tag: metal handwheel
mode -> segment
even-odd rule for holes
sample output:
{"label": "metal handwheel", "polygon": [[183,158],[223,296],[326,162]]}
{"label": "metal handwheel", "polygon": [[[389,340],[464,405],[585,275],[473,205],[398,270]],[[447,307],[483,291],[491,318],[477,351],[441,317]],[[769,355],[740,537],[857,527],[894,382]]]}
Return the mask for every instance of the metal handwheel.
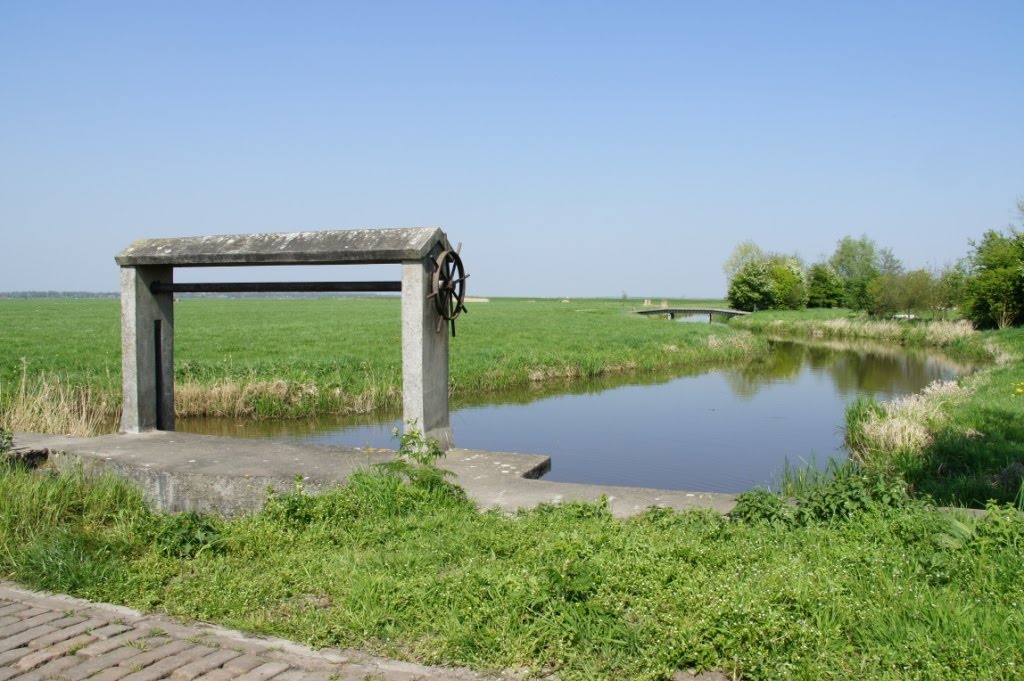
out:
{"label": "metal handwheel", "polygon": [[461,312],[466,312],[465,303],[465,282],[469,275],[466,274],[459,252],[461,248],[461,244],[453,251],[449,246],[437,256],[433,273],[431,291],[426,297],[433,298],[439,317],[436,331],[440,332],[445,320],[449,321],[451,336],[456,337],[455,320]]}

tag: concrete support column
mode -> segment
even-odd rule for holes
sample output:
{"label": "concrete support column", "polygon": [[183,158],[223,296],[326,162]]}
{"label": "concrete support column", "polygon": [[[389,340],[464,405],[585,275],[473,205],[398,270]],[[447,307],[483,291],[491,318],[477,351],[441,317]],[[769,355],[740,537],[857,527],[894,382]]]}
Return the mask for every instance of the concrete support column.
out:
{"label": "concrete support column", "polygon": [[437,331],[439,316],[432,299],[428,299],[434,262],[429,254],[424,260],[402,261],[402,294],[401,299],[402,335],[403,407],[404,430],[409,430],[409,421],[413,420],[426,437],[435,439],[445,451],[453,446],[449,417],[448,395],[449,363],[449,335],[447,322]]}
{"label": "concrete support column", "polygon": [[136,433],[149,430],[174,430],[173,309],[173,293],[152,294],[151,285],[157,281],[167,284],[173,283],[173,267],[136,267],[126,266],[121,268],[123,410],[121,424],[121,432]]}

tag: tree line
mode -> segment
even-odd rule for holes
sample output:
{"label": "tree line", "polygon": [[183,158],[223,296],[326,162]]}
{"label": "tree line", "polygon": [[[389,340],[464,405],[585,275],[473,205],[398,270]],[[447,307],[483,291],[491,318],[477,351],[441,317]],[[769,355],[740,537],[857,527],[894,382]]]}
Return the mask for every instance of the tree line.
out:
{"label": "tree line", "polygon": [[45,298],[117,298],[121,295],[116,292],[63,291],[47,290],[48,291],[32,290],[26,291],[12,291],[6,292],[0,291],[0,299],[22,299]]}
{"label": "tree line", "polygon": [[[970,251],[958,261],[937,269],[907,269],[891,249],[880,246],[867,236],[841,238],[830,257],[807,267],[798,255],[767,252],[751,240],[739,243],[723,266],[729,282],[727,296],[731,307],[742,310],[789,309],[845,307],[877,316],[914,315],[929,314],[943,316],[959,312],[981,328],[1003,328],[1024,323],[1024,232],[1011,225],[1005,231],[987,230],[978,241],[969,241]],[[1020,219],[1024,226],[1024,203],[1022,199],[1017,206]]]}

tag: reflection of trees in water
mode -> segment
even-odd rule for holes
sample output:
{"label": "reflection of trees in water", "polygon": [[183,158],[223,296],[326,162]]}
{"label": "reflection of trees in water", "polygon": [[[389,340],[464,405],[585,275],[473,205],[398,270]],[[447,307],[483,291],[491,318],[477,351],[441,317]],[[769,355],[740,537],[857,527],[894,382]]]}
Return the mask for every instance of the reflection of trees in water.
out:
{"label": "reflection of trees in water", "polygon": [[749,398],[757,394],[764,384],[794,378],[806,364],[814,373],[829,375],[839,395],[846,397],[867,392],[886,398],[916,392],[935,380],[948,380],[972,369],[936,354],[869,343],[844,344],[832,342],[816,344],[774,341],[768,358],[724,374],[736,397]]}
{"label": "reflection of trees in water", "polygon": [[804,365],[807,348],[796,344],[788,343],[773,343],[767,355],[735,370],[724,372],[724,376],[734,394],[740,398],[751,398],[756,395],[764,384],[793,379]]}

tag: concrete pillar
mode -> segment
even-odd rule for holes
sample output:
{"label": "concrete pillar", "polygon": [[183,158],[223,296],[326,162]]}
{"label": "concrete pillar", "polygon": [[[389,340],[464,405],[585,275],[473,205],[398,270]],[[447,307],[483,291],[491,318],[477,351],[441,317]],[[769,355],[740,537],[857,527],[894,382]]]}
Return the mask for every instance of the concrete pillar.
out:
{"label": "concrete pillar", "polygon": [[121,432],[135,433],[151,430],[174,430],[173,309],[173,293],[152,294],[150,287],[155,280],[168,284],[173,283],[173,267],[131,267],[121,268],[122,348],[123,409],[121,424]]}
{"label": "concrete pillar", "polygon": [[431,279],[436,253],[432,253],[421,261],[402,261],[402,294],[401,299],[402,335],[403,407],[404,429],[408,431],[410,419],[415,421],[415,425],[426,437],[436,439],[443,450],[450,449],[453,445],[449,417],[448,397],[449,369],[449,329],[446,321],[437,332],[439,315],[432,299],[427,298],[431,288]]}

